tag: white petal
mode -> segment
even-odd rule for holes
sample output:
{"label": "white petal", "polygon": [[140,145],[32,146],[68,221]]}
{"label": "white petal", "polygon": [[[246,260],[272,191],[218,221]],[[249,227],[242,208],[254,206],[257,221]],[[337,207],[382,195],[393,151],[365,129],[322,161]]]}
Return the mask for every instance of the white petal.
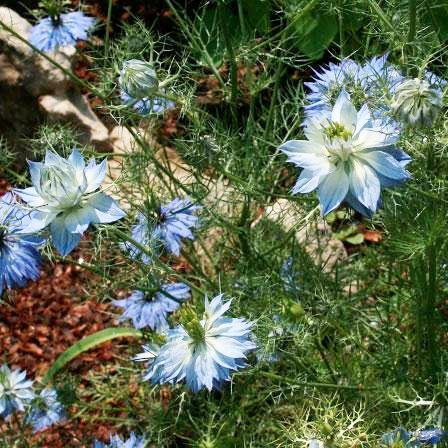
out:
{"label": "white petal", "polygon": [[361,161],[353,159],[349,177],[350,177],[350,191],[364,206],[373,211],[376,210],[380,194],[380,183],[378,178],[369,166]]}
{"label": "white petal", "polygon": [[303,169],[295,185],[292,190],[292,194],[301,193],[307,193],[312,191],[318,187],[321,177],[322,176],[315,175],[314,172]]}
{"label": "white petal", "polygon": [[344,199],[349,189],[349,181],[344,169],[344,164],[341,163],[334,172],[330,173],[328,176],[324,177],[318,188],[318,194],[321,205],[322,214],[325,215],[327,214],[339,206]]}
{"label": "white petal", "polygon": [[98,166],[92,158],[88,164],[84,171],[87,181],[87,186],[86,193],[90,193],[98,189],[103,181],[106,174],[107,162],[105,158]]}
{"label": "white petal", "polygon": [[359,157],[368,162],[371,167],[379,173],[389,178],[397,180],[403,180],[408,178],[409,176],[407,172],[397,160],[393,156],[382,151],[373,151],[369,152],[363,152],[359,154]]}
{"label": "white petal", "polygon": [[331,121],[342,124],[346,128],[351,131],[355,131],[357,120],[357,113],[355,108],[351,102],[350,97],[345,90],[342,90],[338,97],[332,111]]}

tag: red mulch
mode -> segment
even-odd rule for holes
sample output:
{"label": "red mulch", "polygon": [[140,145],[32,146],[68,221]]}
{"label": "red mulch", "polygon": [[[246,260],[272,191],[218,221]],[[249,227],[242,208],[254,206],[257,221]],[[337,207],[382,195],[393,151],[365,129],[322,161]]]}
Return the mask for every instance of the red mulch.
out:
{"label": "red mulch", "polygon": [[[74,265],[58,263],[42,272],[41,277],[38,281],[29,283],[27,287],[14,291],[7,303],[0,305],[0,357],[12,367],[26,369],[29,378],[41,377],[61,352],[87,335],[116,324],[109,312],[109,305],[98,303],[87,295],[86,286],[92,286],[94,278],[90,272]],[[106,440],[110,432],[115,433],[114,428],[96,423],[90,423],[89,418],[83,417],[52,428],[29,439],[32,446],[59,448],[84,446],[81,441],[91,437]],[[116,344],[109,342],[73,360],[66,369],[73,373],[80,374],[103,366],[108,362],[112,363],[118,351]],[[0,426],[0,433],[7,428]]]}
{"label": "red mulch", "polygon": [[[81,300],[86,296],[85,285],[91,274],[80,267],[58,263],[52,268],[42,273],[38,281],[30,283],[27,287],[14,291],[11,295],[11,300],[0,306],[0,356],[5,357],[9,364],[26,370],[30,376],[41,376],[49,367],[59,354],[86,335],[114,325],[114,321],[108,312],[109,305],[97,303],[94,299]],[[89,369],[112,359],[114,354],[113,345],[108,343],[74,360],[71,364],[71,370]]]}

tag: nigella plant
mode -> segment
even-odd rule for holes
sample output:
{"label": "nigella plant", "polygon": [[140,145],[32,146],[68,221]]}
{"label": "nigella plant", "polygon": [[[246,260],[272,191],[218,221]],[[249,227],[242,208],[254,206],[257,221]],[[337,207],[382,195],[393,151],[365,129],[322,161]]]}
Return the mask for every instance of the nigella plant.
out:
{"label": "nigella plant", "polygon": [[5,419],[9,418],[15,410],[22,412],[25,410],[25,406],[29,404],[34,397],[34,393],[32,387],[33,381],[26,379],[26,372],[17,369],[12,371],[5,363],[0,368],[0,416]]}
{"label": "nigella plant", "polygon": [[324,115],[314,117],[307,121],[304,132],[308,140],[290,140],[279,147],[288,157],[288,161],[303,169],[292,191],[293,194],[317,191],[323,216],[327,214],[338,207],[344,201],[360,213],[370,218],[380,205],[380,195],[381,187],[390,187],[398,185],[410,177],[404,166],[411,160],[408,155],[396,147],[397,136],[395,132],[378,120],[373,119],[366,104],[357,112],[348,94],[342,90],[332,110],[330,118]]}
{"label": "nigella plant", "polygon": [[46,429],[57,423],[62,422],[65,418],[65,413],[63,405],[58,400],[57,391],[54,389],[49,389],[47,388],[42,390],[40,394],[31,402],[30,410],[25,419],[26,423],[32,425],[35,433]]}
{"label": "nigella plant", "polygon": [[120,317],[120,321],[131,319],[135,328],[140,329],[148,327],[155,331],[162,332],[168,327],[167,318],[168,314],[177,310],[181,303],[190,297],[190,289],[185,283],[169,283],[161,285],[157,290],[151,292],[133,291],[131,295],[125,299],[120,300],[116,300],[111,303],[118,307],[123,308],[124,312]]}
{"label": "nigella plant", "polygon": [[84,15],[81,11],[73,12],[59,14],[41,19],[37,24],[32,27],[29,36],[29,42],[41,51],[48,52],[56,50],[60,48],[76,44],[77,40],[87,40],[88,36],[88,31],[92,28],[95,23],[95,19]]}
{"label": "nigella plant", "polygon": [[427,70],[423,78],[408,79],[398,85],[391,104],[392,111],[396,114],[407,124],[411,126],[431,126],[436,119],[442,106],[443,90],[447,82]]}
{"label": "nigella plant", "polygon": [[359,63],[347,58],[336,64],[331,62],[327,67],[315,72],[315,78],[311,81],[305,83],[309,90],[306,97],[308,103],[305,107],[305,113],[307,118],[325,113],[330,114],[338,96],[344,90],[350,94],[355,105],[359,107],[364,104],[368,104],[376,118],[384,118],[388,112],[388,99],[395,91],[399,83],[404,79],[396,68],[387,62],[387,54],[380,57],[375,57],[363,64]]}
{"label": "nigella plant", "polygon": [[231,301],[223,302],[223,295],[219,294],[210,302],[205,297],[205,313],[200,322],[196,316],[189,316],[188,322],[184,326],[180,325],[166,332],[166,343],[159,348],[144,346],[145,352],[137,356],[135,360],[148,362],[148,369],[143,378],[155,384],[176,383],[185,380],[187,385],[192,391],[196,392],[203,388],[210,390],[214,388],[219,388],[223,381],[230,381],[230,372],[246,366],[245,359],[248,352],[255,349],[256,345],[250,338],[252,323],[240,318],[231,318],[222,316],[230,308]]}
{"label": "nigella plant", "polygon": [[36,280],[39,276],[39,268],[41,259],[37,248],[44,242],[43,238],[33,235],[25,235],[21,233],[22,229],[28,225],[30,220],[30,215],[18,205],[11,193],[7,193],[0,198],[0,295],[5,288],[11,288],[17,286],[24,286],[29,279]]}
{"label": "nigella plant", "polygon": [[64,256],[70,253],[78,244],[82,236],[91,223],[110,223],[118,220],[125,215],[114,200],[98,190],[106,174],[106,159],[98,165],[92,158],[86,166],[83,156],[78,150],[73,150],[70,156],[66,159],[51,151],[47,151],[44,162],[28,162],[33,187],[16,190],[17,194],[26,202],[29,209],[29,222],[21,232],[28,233],[37,232],[49,226],[54,246]]}
{"label": "nigella plant", "polygon": [[[165,205],[160,206],[157,210],[155,218],[153,222],[140,213],[138,216],[138,223],[132,227],[132,239],[141,245],[147,247],[153,251],[157,248],[157,243],[163,244],[167,251],[177,256],[181,255],[180,254],[183,238],[194,240],[194,236],[191,229],[197,226],[198,218],[194,213],[202,207],[194,205],[188,197],[184,199],[177,198]],[[123,246],[134,259],[140,257],[144,263],[148,263],[152,260],[148,254],[143,254],[141,250],[130,242],[126,242]]]}
{"label": "nigella plant", "polygon": [[159,83],[156,72],[151,64],[145,61],[133,59],[124,62],[119,78],[120,96],[123,104],[134,109],[139,115],[160,114],[166,110],[174,107],[174,102],[160,95],[160,93],[165,94],[165,90]]}
{"label": "nigella plant", "polygon": [[144,448],[146,444],[144,437],[137,436],[132,432],[127,440],[123,440],[117,435],[111,435],[109,444],[105,444],[101,442],[97,441],[94,442],[93,448]]}

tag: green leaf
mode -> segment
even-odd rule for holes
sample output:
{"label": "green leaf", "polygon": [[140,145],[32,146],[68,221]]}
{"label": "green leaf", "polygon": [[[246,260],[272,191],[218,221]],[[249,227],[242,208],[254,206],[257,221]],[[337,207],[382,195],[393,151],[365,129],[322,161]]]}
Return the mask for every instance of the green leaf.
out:
{"label": "green leaf", "polygon": [[260,33],[265,33],[269,31],[270,17],[271,9],[271,5],[269,0],[242,0],[242,6],[244,13],[244,19],[247,24],[249,29],[258,31]]}
{"label": "green leaf", "polygon": [[338,32],[338,21],[336,15],[331,12],[322,12],[317,7],[305,14],[295,23],[294,28],[297,39],[297,46],[305,55],[311,59],[319,59],[323,56],[324,52],[332,42]]}
{"label": "green leaf", "polygon": [[357,234],[346,238],[345,241],[353,245],[358,245],[363,243],[364,241],[364,236],[361,232]]}
{"label": "green leaf", "polygon": [[130,328],[107,328],[109,329],[102,330],[86,337],[82,339],[70,347],[59,356],[47,372],[42,381],[45,384],[49,383],[57,372],[72,360],[84,352],[89,350],[109,340],[120,337],[142,337],[142,333],[136,329]]}

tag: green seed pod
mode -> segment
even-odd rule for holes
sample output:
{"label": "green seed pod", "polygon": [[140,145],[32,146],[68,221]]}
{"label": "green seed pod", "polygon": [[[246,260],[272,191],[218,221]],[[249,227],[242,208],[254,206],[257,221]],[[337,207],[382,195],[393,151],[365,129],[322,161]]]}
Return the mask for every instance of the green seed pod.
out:
{"label": "green seed pod", "polygon": [[398,115],[408,124],[412,126],[431,126],[437,117],[442,105],[442,96],[440,91],[431,87],[430,83],[423,79],[414,78],[403,82],[397,89],[391,104],[392,111]]}
{"label": "green seed pod", "polygon": [[142,99],[151,95],[157,92],[159,85],[156,73],[151,64],[145,61],[144,61],[134,59],[123,62],[123,67],[120,73],[119,82],[120,88],[128,95],[135,99]]}

